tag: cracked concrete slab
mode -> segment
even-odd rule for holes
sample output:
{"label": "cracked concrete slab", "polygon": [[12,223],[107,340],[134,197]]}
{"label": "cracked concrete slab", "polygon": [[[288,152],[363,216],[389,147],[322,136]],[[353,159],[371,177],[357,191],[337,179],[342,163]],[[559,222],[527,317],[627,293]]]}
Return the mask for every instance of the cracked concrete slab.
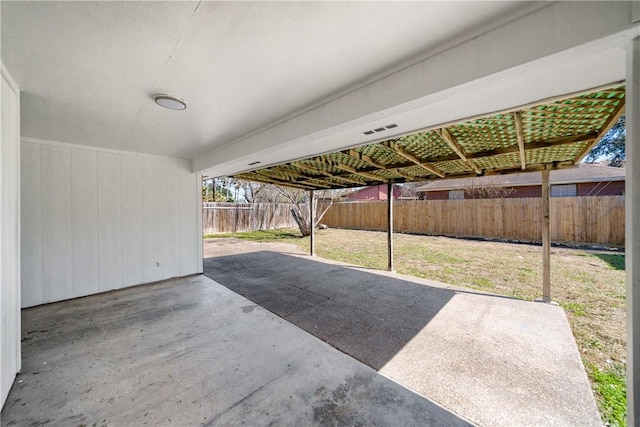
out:
{"label": "cracked concrete slab", "polygon": [[359,268],[304,255],[290,245],[214,239],[205,243],[205,274],[398,382],[482,426],[593,426],[602,425],[586,374],[564,311],[559,307],[476,292],[440,283],[392,273]]}
{"label": "cracked concrete slab", "polygon": [[27,309],[23,310],[23,367],[1,413],[1,425],[203,425],[298,426],[311,425],[334,426],[471,426],[467,421],[418,394],[413,392],[245,298],[204,276],[171,280]]}

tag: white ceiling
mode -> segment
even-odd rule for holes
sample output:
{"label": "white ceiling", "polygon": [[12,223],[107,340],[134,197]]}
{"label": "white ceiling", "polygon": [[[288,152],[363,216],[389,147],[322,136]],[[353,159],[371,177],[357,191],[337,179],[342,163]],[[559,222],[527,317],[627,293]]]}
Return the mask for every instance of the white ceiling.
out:
{"label": "white ceiling", "polygon": [[[2,60],[22,89],[22,135],[27,137],[192,159],[275,123],[403,63],[407,65],[463,36],[472,36],[481,29],[532,6],[524,2],[270,2],[14,2],[2,1]],[[152,95],[166,92],[186,99],[188,110],[178,112],[162,109],[153,103]]]}

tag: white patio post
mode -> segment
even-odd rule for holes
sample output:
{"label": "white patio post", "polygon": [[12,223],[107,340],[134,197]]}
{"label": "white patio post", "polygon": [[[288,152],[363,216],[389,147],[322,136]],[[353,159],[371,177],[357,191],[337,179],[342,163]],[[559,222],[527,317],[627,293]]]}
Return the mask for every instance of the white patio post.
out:
{"label": "white patio post", "polygon": [[634,426],[640,424],[640,263],[638,259],[640,255],[640,38],[634,38],[628,47],[627,55],[626,86],[626,140],[625,229],[625,254],[627,317],[627,421],[629,426]]}
{"label": "white patio post", "polygon": [[310,255],[315,257],[315,229],[314,224],[315,220],[314,215],[314,190],[310,190],[309,205],[310,213],[309,218],[310,216]]}
{"label": "white patio post", "polygon": [[392,182],[387,182],[387,203],[388,211],[387,209],[388,235],[388,270],[394,272],[393,253],[393,186]]}

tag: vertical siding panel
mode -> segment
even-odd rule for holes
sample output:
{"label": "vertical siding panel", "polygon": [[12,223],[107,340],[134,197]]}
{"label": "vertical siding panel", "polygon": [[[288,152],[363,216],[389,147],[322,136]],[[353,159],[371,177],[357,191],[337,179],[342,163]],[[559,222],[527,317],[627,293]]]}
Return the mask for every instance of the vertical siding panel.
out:
{"label": "vertical siding panel", "polygon": [[[142,167],[143,171],[143,216],[144,220],[143,231],[144,235],[143,260],[143,271],[145,283],[154,282],[163,278],[162,269],[163,241],[162,200],[162,161],[155,158],[143,158],[143,163]],[[160,262],[160,266],[156,265]]]}
{"label": "vertical siding panel", "polygon": [[187,164],[181,164],[179,171],[179,184],[180,201],[179,199],[180,219],[179,245],[180,251],[180,275],[194,274],[198,269],[199,256],[198,253],[198,239],[201,239],[197,231],[198,211],[200,207],[198,203],[198,193],[199,189],[197,175],[191,174]]}
{"label": "vertical siding panel", "polygon": [[122,204],[121,208],[122,228],[122,266],[124,287],[144,283],[143,266],[143,215],[142,172],[142,156],[122,156]]}
{"label": "vertical siding panel", "polygon": [[42,146],[42,209],[43,228],[42,232],[43,244],[43,268],[44,298],[45,302],[56,301],[73,297],[72,276],[72,250],[71,197],[71,157],[69,148],[50,146]]}
{"label": "vertical siding panel", "polygon": [[21,323],[20,319],[21,285],[20,261],[21,246],[20,235],[21,231],[20,206],[21,191],[20,186],[20,94],[18,88],[4,68],[0,65],[0,105],[0,236],[1,255],[0,264],[0,408],[4,404],[16,375],[21,366]]}
{"label": "vertical siding panel", "polygon": [[[173,276],[196,273],[200,268],[199,205],[199,189],[185,162],[177,159],[163,159],[131,153],[116,153],[85,147],[67,147],[55,143],[23,142],[21,163],[23,196],[21,206],[23,217],[21,258],[23,262],[22,277],[24,284],[22,303],[24,307],[76,297],[136,284],[161,280]],[[163,165],[168,173],[165,192],[162,187]],[[165,258],[170,260],[165,271]]]}
{"label": "vertical siding panel", "polygon": [[165,160],[162,166],[162,214],[163,262],[163,273],[164,277],[176,277],[180,275],[180,247],[179,243],[180,239],[179,235],[180,231],[179,205],[180,201],[180,183],[177,162]]}
{"label": "vertical siding panel", "polygon": [[21,217],[22,221],[21,244],[21,253],[22,265],[21,272],[22,290],[21,294],[22,302],[22,307],[28,307],[45,303],[43,276],[43,240],[42,177],[42,168],[41,145],[23,143],[21,154]]}
{"label": "vertical siding panel", "polygon": [[121,208],[122,202],[121,179],[121,164],[120,155],[111,153],[99,152],[98,157],[99,229],[100,233],[100,291],[104,291],[121,288],[123,284],[122,265],[122,225]]}
{"label": "vertical siding panel", "polygon": [[72,201],[72,238],[73,292],[74,296],[89,295],[99,291],[99,265],[98,204],[97,153],[93,151],[78,149],[71,149]]}

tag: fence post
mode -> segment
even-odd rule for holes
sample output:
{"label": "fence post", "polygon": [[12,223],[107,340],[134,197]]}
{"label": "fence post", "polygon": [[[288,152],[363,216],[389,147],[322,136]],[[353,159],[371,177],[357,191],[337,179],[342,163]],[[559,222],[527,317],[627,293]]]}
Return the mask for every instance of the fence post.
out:
{"label": "fence post", "polygon": [[549,182],[550,170],[546,169],[541,172],[542,176],[542,236],[543,258],[543,291],[542,302],[551,302],[550,260],[550,184]]}

